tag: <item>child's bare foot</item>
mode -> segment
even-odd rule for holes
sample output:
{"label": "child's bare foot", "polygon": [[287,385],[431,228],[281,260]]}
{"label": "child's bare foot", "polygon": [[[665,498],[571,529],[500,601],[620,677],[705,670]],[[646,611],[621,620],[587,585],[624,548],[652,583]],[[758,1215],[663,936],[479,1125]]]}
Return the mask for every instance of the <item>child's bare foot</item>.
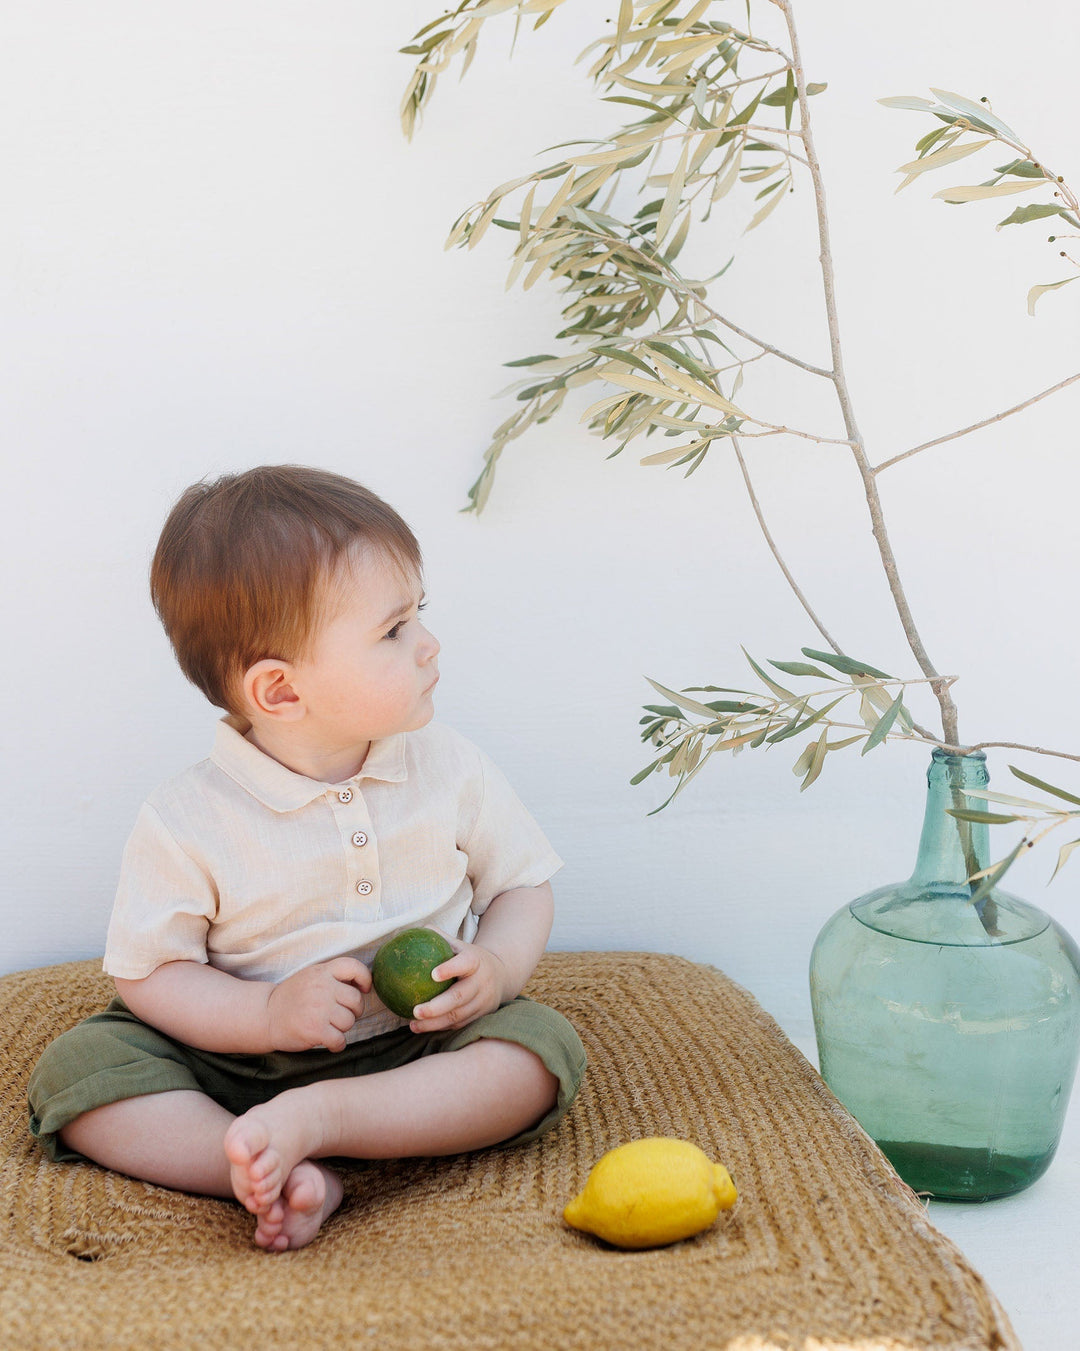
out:
{"label": "child's bare foot", "polygon": [[339,1207],[343,1194],[342,1182],[334,1172],[311,1160],[305,1160],[298,1164],[289,1175],[279,1196],[265,1213],[259,1215],[254,1241],[259,1246],[275,1252],[295,1249],[306,1245],[315,1237],[326,1218]]}
{"label": "child's bare foot", "polygon": [[231,1185],[236,1198],[253,1214],[266,1215],[277,1200],[296,1166],[315,1150],[317,1143],[311,1136],[309,1117],[297,1110],[293,1095],[286,1092],[234,1119],[225,1136],[224,1149],[230,1164]]}

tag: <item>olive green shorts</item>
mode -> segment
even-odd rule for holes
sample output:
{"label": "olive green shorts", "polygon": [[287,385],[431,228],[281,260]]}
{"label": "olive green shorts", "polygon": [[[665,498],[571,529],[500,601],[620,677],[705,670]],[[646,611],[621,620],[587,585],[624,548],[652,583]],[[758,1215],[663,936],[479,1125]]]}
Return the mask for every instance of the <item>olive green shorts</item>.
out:
{"label": "olive green shorts", "polygon": [[327,1079],[365,1075],[394,1068],[433,1053],[456,1051],[484,1037],[518,1043],[533,1052],[560,1082],[556,1104],[540,1122],[502,1144],[524,1143],[547,1131],[566,1113],[578,1090],[585,1070],[585,1051],[573,1026],[556,1011],[522,996],[459,1029],[418,1034],[405,1027],[350,1044],[340,1052],[317,1050],[250,1055],[216,1053],[194,1049],[169,1037],[138,1019],[119,999],[62,1034],[47,1047],[31,1076],[28,1088],[31,1133],[54,1161],[80,1161],[84,1156],[66,1147],[57,1133],[86,1111],[123,1099],[176,1090],[200,1090],[236,1116],[288,1089]]}

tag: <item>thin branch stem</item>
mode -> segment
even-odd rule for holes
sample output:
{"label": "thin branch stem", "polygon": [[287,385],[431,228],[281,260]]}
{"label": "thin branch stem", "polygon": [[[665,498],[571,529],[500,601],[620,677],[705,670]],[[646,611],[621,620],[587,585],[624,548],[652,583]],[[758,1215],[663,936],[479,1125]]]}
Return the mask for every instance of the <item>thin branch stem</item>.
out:
{"label": "thin branch stem", "polygon": [[704,310],[711,318],[739,336],[755,345],[763,352],[774,356],[811,373],[832,380],[832,372],[801,360],[757,338],[725,317],[709,305],[695,293],[688,291],[694,305]]}
{"label": "thin branch stem", "polygon": [[[969,754],[974,748],[961,748],[942,746],[940,739],[930,734],[912,735],[908,733],[888,732],[883,740],[890,741],[904,741],[930,745],[952,753]],[[688,736],[699,734],[701,727],[710,724],[693,724],[682,718],[674,732],[670,733],[667,738],[653,743],[654,747],[659,750],[667,750]],[[827,728],[842,731],[856,731],[869,735],[868,729],[861,723],[846,722],[831,718],[819,719],[816,727],[823,729]],[[748,734],[761,730],[760,724],[747,728]]]}
{"label": "thin branch stem", "polygon": [[[832,372],[805,362],[755,337],[726,318],[707,303],[686,281],[669,267],[658,253],[647,253],[626,240],[620,242],[642,259],[651,267],[655,268],[675,283],[673,290],[677,290],[687,297],[689,303],[702,310],[719,323],[765,352],[811,373],[832,380]],[[612,237],[599,231],[579,227],[578,234],[589,236],[606,243]]]}
{"label": "thin branch stem", "polygon": [[[685,141],[688,137],[706,134],[710,128],[696,128],[683,122],[676,116],[671,119],[683,130],[664,133],[654,138],[644,139],[635,145],[622,146],[615,144],[617,137],[609,137],[606,141],[597,141],[592,144],[602,147],[606,146],[611,149],[636,149],[645,144],[656,147],[673,140]],[[733,127],[733,131],[739,133],[754,132],[763,134],[792,137],[801,137],[802,132],[767,125],[738,123]],[[790,151],[778,146],[769,148],[776,153],[784,154],[787,158],[794,159],[808,167],[806,160]],[[568,165],[573,165],[584,156],[604,153],[603,149],[584,152],[581,156],[569,157],[563,162]],[[710,177],[715,178],[719,170]]]}
{"label": "thin branch stem", "polygon": [[[801,138],[803,134],[801,129],[785,129],[759,124],[741,123],[737,126],[744,130],[770,134],[789,136]],[[799,162],[806,164],[804,159]],[[796,155],[791,157],[798,158]]]}
{"label": "thin branch stem", "polygon": [[1023,744],[1005,742],[989,741],[967,746],[963,746],[937,743],[943,751],[956,754],[967,755],[977,751],[992,748],[1003,748],[1023,750],[1036,754],[1061,758],[1080,762],[1080,755]]}
{"label": "thin branch stem", "polygon": [[958,438],[992,424],[1028,407],[1080,380],[1080,373],[1076,373],[1051,387],[995,415],[957,431],[924,443],[885,461],[872,470],[875,475],[892,466],[922,451]]}
{"label": "thin branch stem", "polygon": [[[754,356],[738,360],[725,366],[715,368],[716,374],[719,375],[724,374],[731,370],[739,370],[762,359],[767,353],[759,352]],[[706,360],[709,359],[706,352]]]}
{"label": "thin branch stem", "polygon": [[798,585],[780,553],[766,522],[736,436],[732,436],[731,441],[756,518],[767,544],[783,574],[798,600],[814,625],[835,653],[840,654],[842,650],[828,631],[810,605],[804,593]]}
{"label": "thin branch stem", "polygon": [[775,0],[785,17],[792,46],[793,69],[797,86],[804,143],[814,187],[819,231],[820,256],[833,366],[833,380],[856,462],[863,484],[875,538],[888,583],[906,638],[920,668],[929,679],[941,709],[944,737],[951,742],[958,742],[957,713],[947,685],[941,678],[927,652],[919,633],[900,579],[896,560],[887,531],[873,470],[867,459],[844,373],[836,305],[834,272],[822,174],[812,133],[809,104],[803,68],[790,0]]}
{"label": "thin branch stem", "polygon": [[[767,544],[790,587],[812,622],[835,653],[842,656],[843,650],[826,628],[811,606],[780,553],[766,522],[743,455],[737,437],[733,435],[731,440],[753,510]],[[912,720],[911,726],[928,742],[937,743],[933,733]]]}
{"label": "thin branch stem", "polygon": [[784,434],[813,441],[819,444],[851,447],[854,443],[846,439],[825,437],[817,434],[802,431],[784,426],[777,426],[748,414],[750,420],[756,425],[769,429],[762,432],[751,432],[743,431],[742,435],[747,438],[757,438]]}

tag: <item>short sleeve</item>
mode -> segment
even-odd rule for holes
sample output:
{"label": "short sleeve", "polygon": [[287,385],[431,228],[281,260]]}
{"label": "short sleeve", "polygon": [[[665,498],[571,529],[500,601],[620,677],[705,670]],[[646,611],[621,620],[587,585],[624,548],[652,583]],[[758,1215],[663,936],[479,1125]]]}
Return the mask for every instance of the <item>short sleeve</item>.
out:
{"label": "short sleeve", "polygon": [[217,908],[216,890],[208,873],[180,845],[152,805],[143,804],[124,851],[118,888],[108,931],[103,969],[116,978],[136,980],[145,978],[163,963],[179,960],[207,963],[206,935]]}
{"label": "short sleeve", "polygon": [[561,868],[562,862],[534,819],[526,809],[501,771],[483,752],[477,750],[480,762],[480,804],[474,822],[462,847],[468,858],[468,873],[473,889],[471,908],[476,915],[482,914],[495,897],[513,888],[539,886]]}

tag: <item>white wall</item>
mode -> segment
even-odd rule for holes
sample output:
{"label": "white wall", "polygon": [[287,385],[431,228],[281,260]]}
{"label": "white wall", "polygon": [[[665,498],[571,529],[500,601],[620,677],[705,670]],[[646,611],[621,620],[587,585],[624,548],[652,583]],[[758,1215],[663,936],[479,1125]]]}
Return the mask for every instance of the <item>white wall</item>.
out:
{"label": "white wall", "polygon": [[[550,348],[559,306],[552,290],[503,293],[511,241],[497,230],[474,253],[442,252],[450,221],[494,185],[532,168],[542,148],[613,127],[618,106],[600,104],[573,59],[618,6],[576,0],[508,55],[512,20],[494,25],[467,80],[444,79],[417,140],[405,143],[396,112],[411,60],[395,53],[441,7],[428,1],[228,0],[44,1],[7,8],[0,23],[0,173],[5,682],[0,971],[100,953],[122,845],[139,802],[155,783],[207,752],[216,715],[177,673],[146,596],[146,565],[167,507],[189,481],[264,461],[303,461],[358,476],[399,506],[427,548],[431,625],[444,644],[438,711],[500,760],[565,857],[554,946],[669,950],[724,966],[793,1030],[809,1026],[805,968],[815,932],[841,902],[910,871],[922,806],[924,750],[905,746],[834,758],[820,782],[800,796],[787,747],[724,761],[658,817],[667,781],[628,787],[646,758],[636,734],[647,674],[673,685],[744,682],[740,642],[760,657],[790,657],[819,641],[764,550],[731,458],[720,450],[693,479],[615,459],[569,415],[532,433],[509,452],[483,518],[458,514],[490,431],[509,411],[490,396],[509,381],[499,363]],[[828,183],[848,370],[875,461],[1000,410],[1076,370],[1078,289],[1046,296],[1036,320],[1024,312],[1027,287],[1061,274],[1038,226],[994,232],[1001,204],[947,207],[929,195],[964,172],[894,195],[895,169],[927,126],[874,100],[935,85],[993,99],[995,108],[1077,178],[1071,70],[1080,32],[1076,11],[1043,3],[1019,20],[1004,0],[915,0],[900,10],[839,0],[801,8],[808,74],[830,83],[813,114]],[[881,477],[886,509],[914,609],[939,669],[958,673],[963,736],[1075,748],[1076,387],[1003,424],[927,453]],[[856,475],[842,449],[746,442],[772,529],[825,620],[849,651],[896,672],[915,674],[882,584]],[[722,300],[745,326],[817,361],[827,360],[809,190],[806,186],[743,242],[744,202],[683,256],[689,270],[714,271],[740,245]],[[1016,873],[1016,887],[1076,925],[1077,864],[1046,893],[1047,853]],[[810,417],[810,404],[759,379],[743,398],[782,398],[786,416]],[[1033,770],[1077,784],[1071,766],[1020,757]],[[994,782],[1007,789],[1009,752],[992,753]]]}

